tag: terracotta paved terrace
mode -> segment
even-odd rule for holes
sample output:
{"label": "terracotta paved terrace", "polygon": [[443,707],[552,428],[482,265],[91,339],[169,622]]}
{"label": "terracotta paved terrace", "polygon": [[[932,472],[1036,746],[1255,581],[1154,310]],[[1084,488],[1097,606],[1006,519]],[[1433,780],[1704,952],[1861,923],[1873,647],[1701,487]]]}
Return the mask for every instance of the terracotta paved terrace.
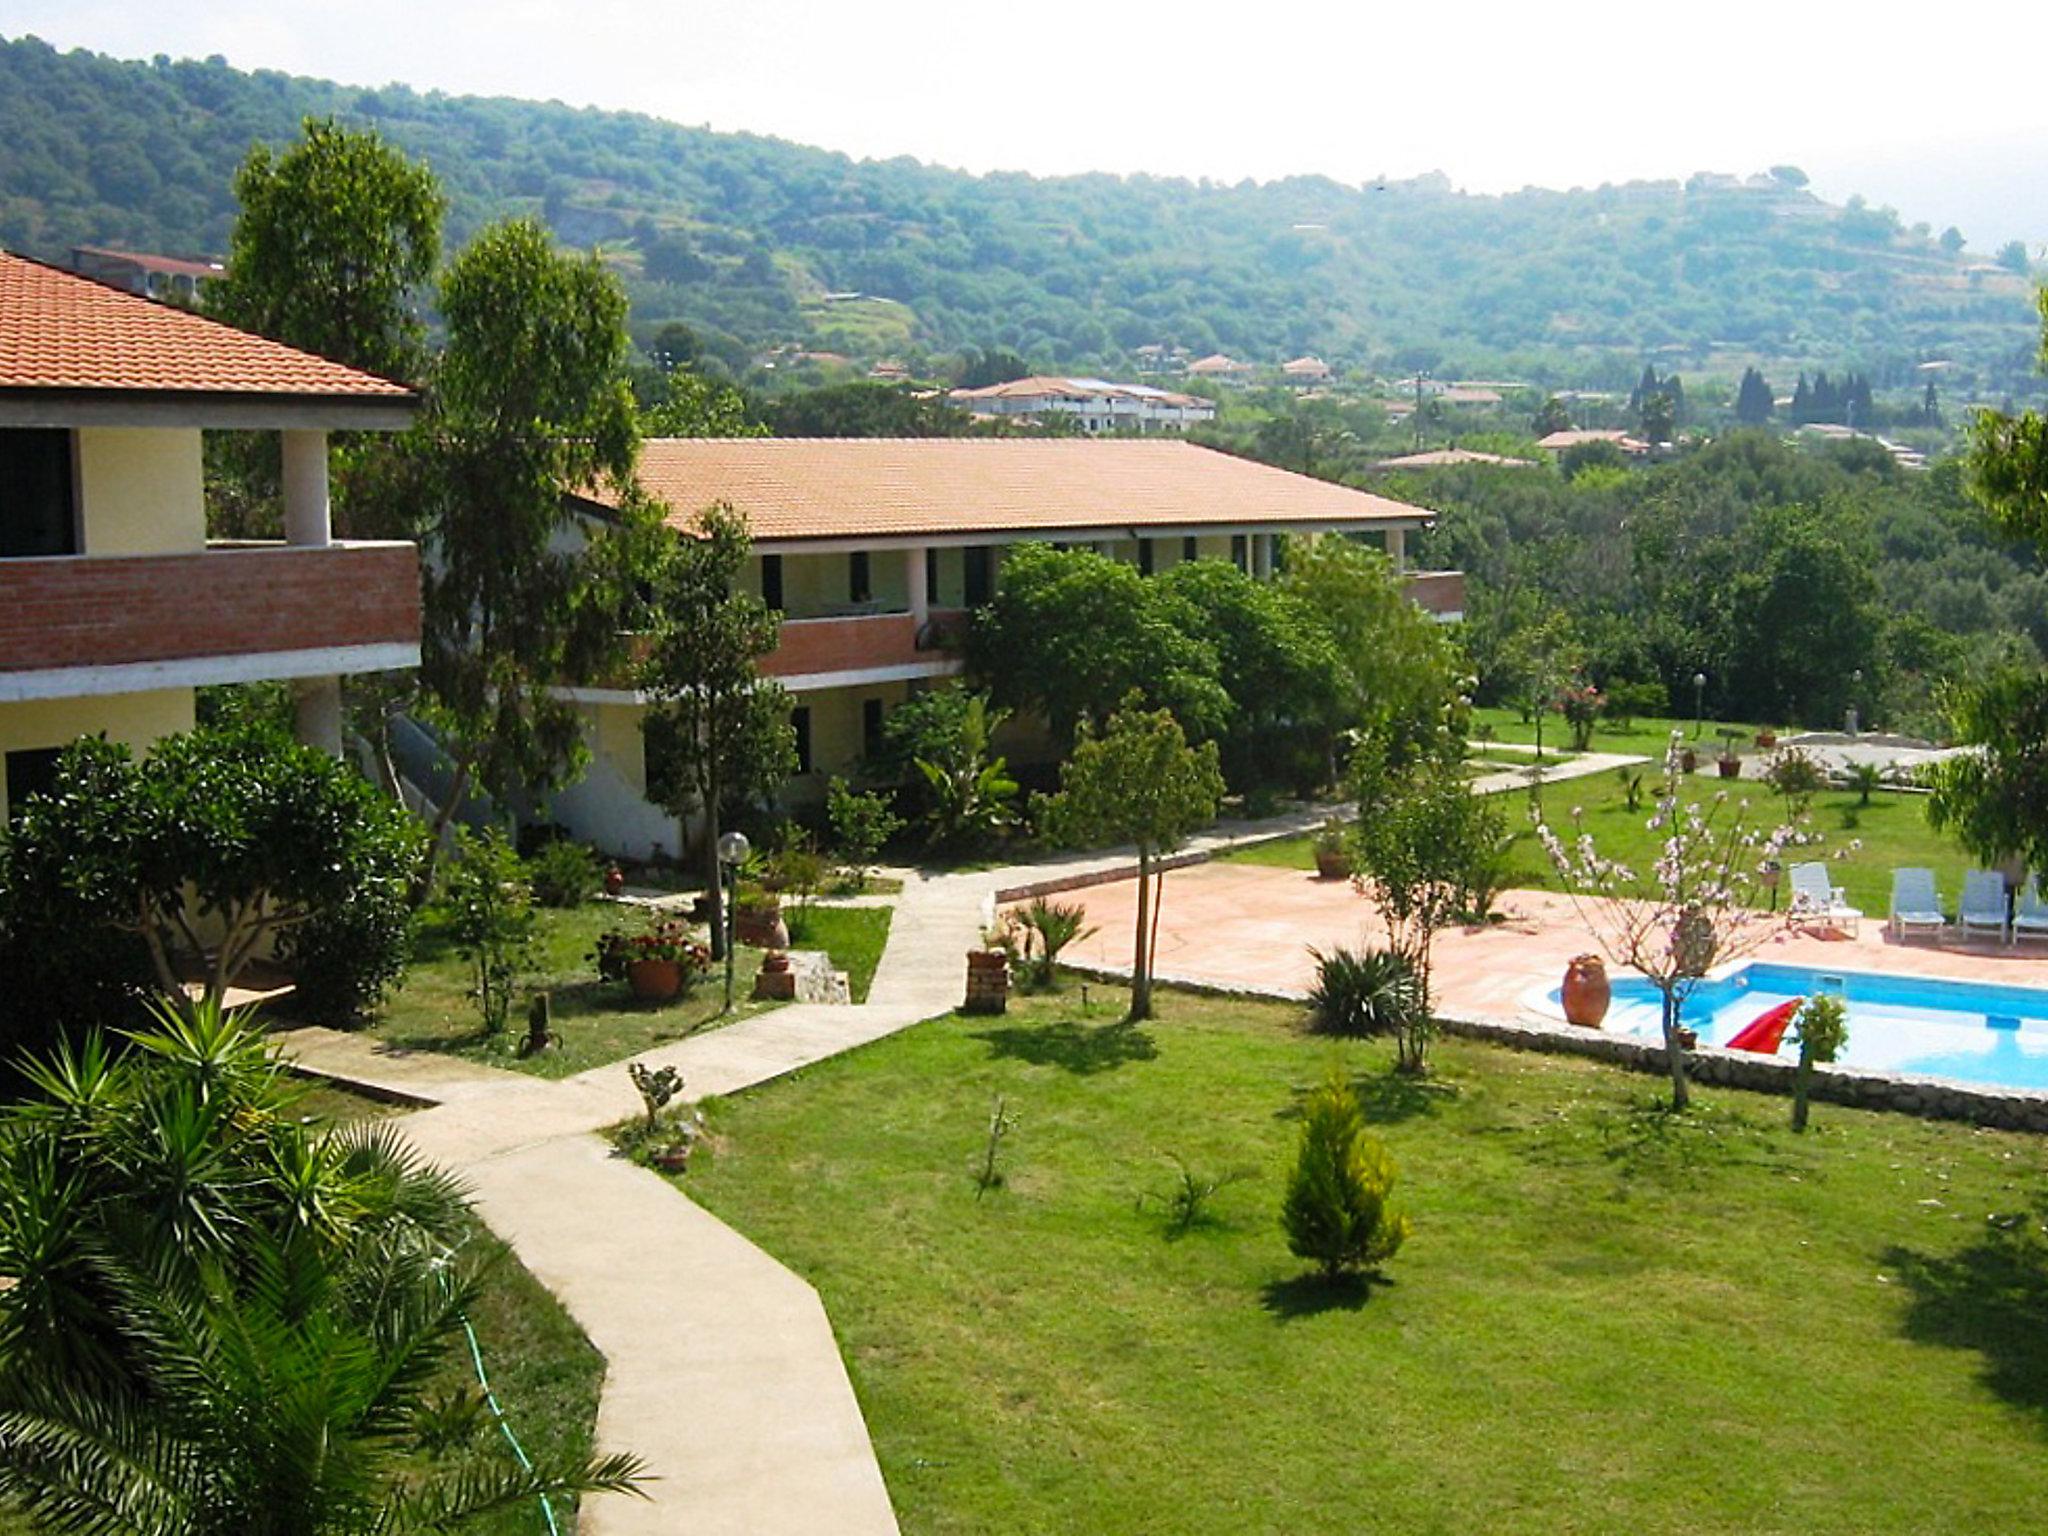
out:
{"label": "terracotta paved terrace", "polygon": [[[1382,943],[1385,937],[1370,904],[1343,881],[1322,881],[1311,873],[1244,864],[1210,863],[1168,874],[1156,965],[1162,978],[1250,988],[1304,992],[1314,977],[1309,949]],[[1545,891],[1511,890],[1497,904],[1506,921],[1483,928],[1446,930],[1437,941],[1434,975],[1439,1004],[1448,1013],[1510,1019],[1522,1013],[1522,999],[1535,985],[1556,986],[1570,957],[1598,948],[1569,896]],[[1900,944],[1889,940],[1882,914],[1866,916],[1853,939],[1774,933],[1752,957],[1779,962],[2048,987],[2048,943],[2022,944],[2017,951],[1981,940],[1965,945],[1952,936],[1941,946],[1923,938]],[[1058,899],[1083,903],[1098,933],[1066,951],[1073,962],[1125,968],[1131,963],[1136,884],[1123,881],[1066,893]]]}

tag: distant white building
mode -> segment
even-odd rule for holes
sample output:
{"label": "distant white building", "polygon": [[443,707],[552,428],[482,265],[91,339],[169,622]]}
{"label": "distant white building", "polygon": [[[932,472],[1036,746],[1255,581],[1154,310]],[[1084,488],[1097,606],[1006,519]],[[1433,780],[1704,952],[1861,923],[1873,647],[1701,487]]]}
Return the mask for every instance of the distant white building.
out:
{"label": "distant white building", "polygon": [[1179,432],[1194,424],[1212,421],[1217,411],[1213,400],[1145,385],[1117,383],[1092,377],[1036,376],[978,388],[952,390],[951,402],[977,416],[1002,419],[1067,415],[1076,419],[1084,432]]}

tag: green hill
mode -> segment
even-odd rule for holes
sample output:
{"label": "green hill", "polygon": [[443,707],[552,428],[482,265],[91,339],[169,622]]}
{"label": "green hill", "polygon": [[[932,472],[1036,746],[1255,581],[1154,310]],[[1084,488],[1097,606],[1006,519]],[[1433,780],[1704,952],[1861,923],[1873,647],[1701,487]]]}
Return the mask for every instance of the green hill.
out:
{"label": "green hill", "polygon": [[1313,177],[1227,186],[1148,177],[968,175],[902,159],[871,163],[784,142],[554,104],[350,87],[206,61],[123,62],[25,39],[0,43],[0,244],[58,258],[74,243],[106,243],[180,254],[220,254],[234,213],[229,178],[251,140],[285,141],[306,113],[371,123],[435,167],[451,194],[454,236],[501,212],[538,212],[567,242],[604,245],[628,280],[641,335],[674,318],[725,337],[728,352],[788,340],[865,357],[1001,344],[1045,365],[1123,367],[1138,346],[1157,342],[1271,362],[1312,350],[1338,362],[1469,374],[1507,369],[1544,382],[1626,387],[1644,362],[1733,377],[1743,366],[1859,368],[1882,387],[1906,383],[1915,362],[1949,358],[1948,388],[1989,397],[2030,386],[2036,328],[2027,279],[1903,225],[1891,210],[1826,205],[1801,188],[1800,177],[1711,178],[1493,196],[1456,194],[1441,176],[1360,188]]}

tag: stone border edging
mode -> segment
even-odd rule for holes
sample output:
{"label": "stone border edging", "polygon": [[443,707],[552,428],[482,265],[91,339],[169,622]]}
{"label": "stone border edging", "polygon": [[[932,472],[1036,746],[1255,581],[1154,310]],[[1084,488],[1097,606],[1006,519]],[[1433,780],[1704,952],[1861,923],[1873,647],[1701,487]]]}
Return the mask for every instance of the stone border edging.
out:
{"label": "stone border edging", "polygon": [[[1990,1087],[1933,1077],[1865,1072],[1829,1064],[1815,1064],[1808,1093],[1814,1100],[1867,1109],[1887,1110],[2008,1130],[2048,1133],[2048,1091]],[[1598,1030],[1539,1020],[1510,1020],[1443,1014],[1437,1020],[1444,1033],[1512,1048],[1576,1055],[1660,1076],[1668,1071],[1663,1045]],[[1797,1071],[1795,1063],[1705,1045],[1688,1054],[1693,1082],[1790,1096]],[[1298,990],[1229,985],[1159,974],[1154,983],[1204,995],[1306,1004],[1306,994]],[[1066,965],[1076,974],[1120,983],[1130,980],[1129,967]]]}

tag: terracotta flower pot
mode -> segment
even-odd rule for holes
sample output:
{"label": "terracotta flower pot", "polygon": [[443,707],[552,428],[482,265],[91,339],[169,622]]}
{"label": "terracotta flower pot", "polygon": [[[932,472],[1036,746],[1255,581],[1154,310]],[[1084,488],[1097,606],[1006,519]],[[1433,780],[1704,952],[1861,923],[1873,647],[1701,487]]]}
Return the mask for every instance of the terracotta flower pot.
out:
{"label": "terracotta flower pot", "polygon": [[1611,986],[1601,956],[1588,953],[1575,957],[1568,965],[1562,985],[1561,1000],[1566,1021],[1576,1026],[1599,1028],[1611,1004]]}
{"label": "terracotta flower pot", "polygon": [[681,965],[673,960],[643,958],[629,961],[626,972],[629,988],[636,999],[651,1002],[671,1001],[681,994],[684,979]]}
{"label": "terracotta flower pot", "polygon": [[606,894],[615,897],[621,893],[625,884],[625,877],[618,865],[612,864],[606,869],[603,879],[603,886]]}
{"label": "terracotta flower pot", "polygon": [[1351,860],[1347,854],[1340,850],[1333,851],[1317,850],[1314,855],[1318,876],[1324,880],[1341,880],[1349,878],[1352,872]]}
{"label": "terracotta flower pot", "polygon": [[771,951],[764,956],[760,969],[762,973],[774,974],[786,972],[790,969],[790,960],[788,955],[781,951]]}
{"label": "terracotta flower pot", "polygon": [[1683,773],[1690,774],[1697,770],[1697,753],[1692,747],[1686,747],[1681,750],[1680,757],[1680,766]]}
{"label": "terracotta flower pot", "polygon": [[1724,757],[1717,760],[1717,768],[1720,777],[1724,779],[1733,779],[1740,777],[1741,765],[1740,759],[1735,757]]}
{"label": "terracotta flower pot", "polygon": [[1776,746],[1777,738],[1774,731],[1761,730],[1756,733],[1755,742],[1759,750],[1771,750]]}
{"label": "terracotta flower pot", "polygon": [[788,929],[779,908],[755,908],[740,908],[734,915],[734,935],[738,942],[749,946],[767,949],[785,948],[791,943]]}

